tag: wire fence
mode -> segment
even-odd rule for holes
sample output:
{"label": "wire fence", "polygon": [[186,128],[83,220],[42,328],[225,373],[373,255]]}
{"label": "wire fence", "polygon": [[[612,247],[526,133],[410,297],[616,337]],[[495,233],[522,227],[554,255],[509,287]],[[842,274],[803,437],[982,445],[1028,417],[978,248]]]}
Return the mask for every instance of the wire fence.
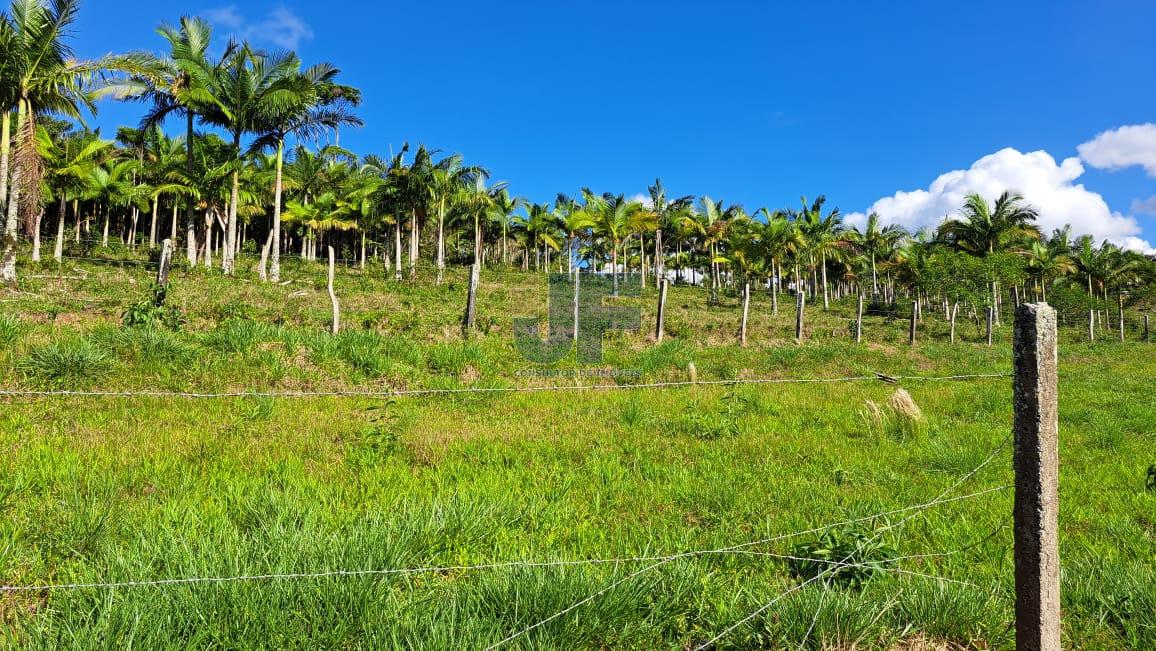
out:
{"label": "wire fence", "polygon": [[296,399],[303,398],[382,398],[474,394],[493,394],[635,390],[706,386],[745,386],[795,384],[823,384],[878,381],[890,384],[906,381],[913,382],[951,382],[1012,377],[1010,373],[963,374],[940,376],[892,376],[876,373],[872,375],[822,378],[766,378],[609,384],[514,386],[412,389],[371,391],[361,390],[331,391],[246,391],[198,392],[143,390],[66,390],[0,389],[0,397],[35,397],[130,398],[142,397],[155,398],[205,399],[272,398]]}

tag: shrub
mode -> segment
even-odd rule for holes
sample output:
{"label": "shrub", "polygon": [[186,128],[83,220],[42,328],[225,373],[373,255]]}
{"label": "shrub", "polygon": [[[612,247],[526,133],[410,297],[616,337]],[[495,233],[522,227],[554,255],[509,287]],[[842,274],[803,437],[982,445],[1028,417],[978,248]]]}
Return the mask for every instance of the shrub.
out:
{"label": "shrub", "polygon": [[5,314],[0,314],[0,346],[5,347],[12,345],[22,334],[23,328],[22,324],[18,318]]}
{"label": "shrub", "polygon": [[829,585],[837,585],[843,587],[859,587],[873,576],[884,571],[889,561],[897,556],[897,552],[884,542],[879,535],[860,527],[849,527],[840,529],[832,529],[825,532],[816,540],[800,544],[792,552],[793,559],[788,562],[793,575],[804,580],[818,579]]}
{"label": "shrub", "polygon": [[29,378],[53,386],[70,388],[88,384],[107,375],[111,371],[113,359],[108,352],[83,339],[74,339],[51,343],[35,349],[19,362],[18,368]]}
{"label": "shrub", "polygon": [[186,322],[183,313],[179,308],[166,304],[168,287],[154,284],[150,290],[150,295],[131,305],[122,315],[122,324],[127,327],[161,327],[173,330],[179,330]]}

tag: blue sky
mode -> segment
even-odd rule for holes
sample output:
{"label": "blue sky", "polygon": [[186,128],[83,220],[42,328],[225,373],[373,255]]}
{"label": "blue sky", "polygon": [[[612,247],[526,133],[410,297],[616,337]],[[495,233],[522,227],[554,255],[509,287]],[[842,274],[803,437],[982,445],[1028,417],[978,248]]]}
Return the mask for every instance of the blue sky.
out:
{"label": "blue sky", "polygon": [[[83,7],[74,45],[81,56],[163,46],[153,28],[186,12],[211,18],[221,36],[240,34],[267,48],[295,47],[307,64],[325,59],[343,68],[343,80],[363,88],[365,129],[342,134],[342,144],[363,153],[387,153],[405,140],[464,154],[470,162],[485,165],[516,193],[542,202],[583,187],[634,195],[660,176],[672,194],[706,194],[753,208],[797,205],[800,195],[824,194],[854,220],[873,207],[886,219],[914,227],[936,222],[968,190],[992,194],[1012,183],[1045,212],[1045,226],[1074,221],[1078,229],[1144,248],[1136,237],[1156,242],[1156,113],[1156,4],[1150,1],[805,3],[683,2],[322,3],[297,1],[181,3],[91,0]],[[140,107],[105,104],[97,124],[136,123]]]}

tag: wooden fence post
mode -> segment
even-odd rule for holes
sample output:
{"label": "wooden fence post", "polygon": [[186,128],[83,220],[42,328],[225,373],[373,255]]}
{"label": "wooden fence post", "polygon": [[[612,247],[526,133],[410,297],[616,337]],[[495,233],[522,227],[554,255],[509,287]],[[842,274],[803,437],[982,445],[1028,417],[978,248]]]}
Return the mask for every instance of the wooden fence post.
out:
{"label": "wooden fence post", "polygon": [[864,304],[864,294],[859,293],[857,301],[857,314],[855,330],[855,343],[860,345],[862,338],[862,327]]}
{"label": "wooden fence post", "polygon": [[476,322],[476,296],[479,280],[479,264],[475,261],[471,266],[468,287],[467,303],[465,317],[463,321],[464,334],[467,336],[474,331]]}
{"label": "wooden fence post", "polygon": [[331,333],[334,335],[338,334],[340,327],[340,309],[337,297],[334,289],[335,267],[335,253],[333,247],[329,245],[328,250],[328,292],[332,305],[332,322]]}
{"label": "wooden fence post", "polygon": [[747,345],[747,334],[749,314],[750,294],[750,282],[744,282],[742,300],[742,314],[740,332],[740,345],[744,347]]}
{"label": "wooden fence post", "polygon": [[1020,651],[1060,651],[1060,570],[1058,536],[1059,494],[1057,338],[1056,312],[1044,303],[1021,305],[1016,314],[1014,345],[1014,438],[1015,499],[1014,508],[1016,614],[1016,643]]}
{"label": "wooden fence post", "polygon": [[990,305],[987,309],[986,332],[986,337],[987,345],[991,346],[993,342],[993,324],[995,317],[995,307]]}
{"label": "wooden fence post", "polygon": [[662,342],[664,335],[664,326],[665,308],[669,281],[664,277],[659,279],[659,290],[655,337],[658,343]]}
{"label": "wooden fence post", "polygon": [[800,289],[796,291],[796,320],[795,337],[797,341],[801,342],[803,338],[804,324],[804,315],[806,299],[805,292]]}

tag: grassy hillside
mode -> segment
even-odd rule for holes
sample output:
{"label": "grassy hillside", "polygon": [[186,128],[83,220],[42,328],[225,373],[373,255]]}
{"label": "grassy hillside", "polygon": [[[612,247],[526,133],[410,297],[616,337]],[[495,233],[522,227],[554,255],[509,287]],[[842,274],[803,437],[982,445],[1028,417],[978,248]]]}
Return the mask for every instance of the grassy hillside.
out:
{"label": "grassy hillside", "polygon": [[[1012,643],[1011,491],[1005,490],[826,530],[825,525],[929,502],[997,452],[996,458],[948,494],[962,496],[1010,485],[1010,378],[920,380],[691,386],[382,397],[1,397],[0,412],[0,584],[30,585],[429,567],[457,568],[415,573],[0,593],[0,620],[7,645],[34,648],[483,648],[595,595],[590,601],[510,642],[510,648],[695,648],[794,587],[794,591],[720,640],[719,648],[1008,648]],[[686,382],[692,363],[699,381],[1007,373],[1010,369],[1010,326],[1001,327],[990,349],[978,322],[960,317],[960,343],[949,344],[943,315],[927,313],[915,348],[907,345],[906,314],[868,316],[863,346],[849,341],[850,301],[808,310],[807,342],[793,342],[793,301],[786,296],[776,317],[761,292],[753,301],[750,346],[737,347],[738,309],[734,295],[710,309],[700,288],[672,288],[666,342],[652,343],[654,290],[619,302],[642,306],[644,332],[608,338],[603,368],[638,371],[619,378],[532,378],[512,342],[512,318],[546,314],[547,283],[540,275],[491,272],[482,276],[479,336],[463,340],[464,270],[438,288],[425,270],[416,281],[386,282],[381,273],[342,268],[337,285],[347,329],[328,335],[329,307],[320,266],[291,262],[284,286],[229,280],[201,271],[176,271],[169,300],[186,322],[177,330],[122,327],[121,314],[149,294],[150,267],[90,260],[28,274],[16,291],[0,292],[0,390],[88,389],[217,392],[367,391]],[[1132,328],[1124,345],[1107,335],[1089,345],[1076,322],[1061,333],[1062,541],[1066,646],[1093,650],[1156,647],[1155,494],[1145,490],[1156,412],[1150,393],[1156,358]],[[499,562],[648,558],[723,548],[812,529],[817,531],[724,553],[645,561],[464,570]],[[816,564],[781,557],[822,558],[825,550],[857,563],[814,582]],[[899,387],[909,392],[922,417],[894,395]]]}

